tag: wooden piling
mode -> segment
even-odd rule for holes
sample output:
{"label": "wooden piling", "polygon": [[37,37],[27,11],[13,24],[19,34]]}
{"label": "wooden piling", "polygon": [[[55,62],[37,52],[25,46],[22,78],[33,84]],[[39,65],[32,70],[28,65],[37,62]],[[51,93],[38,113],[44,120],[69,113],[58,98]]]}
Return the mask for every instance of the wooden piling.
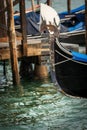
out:
{"label": "wooden piling", "polygon": [[47,5],[52,6],[52,0],[47,0]]}
{"label": "wooden piling", "polygon": [[67,0],[67,10],[70,15],[71,7],[71,0]]}
{"label": "wooden piling", "polygon": [[21,0],[19,3],[20,11],[20,17],[21,21],[20,19],[21,23],[21,27],[22,37],[22,42],[23,52],[23,56],[26,56],[27,54],[27,36],[26,27],[27,29],[26,24],[26,20],[25,7],[25,0]]}
{"label": "wooden piling", "polygon": [[8,21],[7,19],[8,27],[8,33],[9,41],[10,53],[11,63],[12,71],[13,81],[13,85],[17,85],[17,87],[20,83],[19,73],[18,68],[17,54],[16,41],[16,36],[14,24],[13,9],[13,4],[12,0],[6,0],[7,7],[7,11]]}
{"label": "wooden piling", "polygon": [[37,63],[35,65],[35,77],[40,79],[44,79],[48,78],[48,73],[47,66],[42,64],[41,63],[41,56],[38,56]]}
{"label": "wooden piling", "polygon": [[48,78],[48,73],[47,66],[43,65],[35,65],[35,76],[40,79],[43,79]]}
{"label": "wooden piling", "polygon": [[35,11],[35,7],[34,0],[31,0],[32,11]]}
{"label": "wooden piling", "polygon": [[[2,11],[0,14],[0,38],[3,37],[7,36],[6,25],[6,18],[5,20],[6,16],[5,18],[5,12]],[[5,7],[5,2],[6,1],[2,0],[0,2],[0,10],[3,10]]]}
{"label": "wooden piling", "polygon": [[37,0],[37,4],[39,5],[40,4],[40,0]]}

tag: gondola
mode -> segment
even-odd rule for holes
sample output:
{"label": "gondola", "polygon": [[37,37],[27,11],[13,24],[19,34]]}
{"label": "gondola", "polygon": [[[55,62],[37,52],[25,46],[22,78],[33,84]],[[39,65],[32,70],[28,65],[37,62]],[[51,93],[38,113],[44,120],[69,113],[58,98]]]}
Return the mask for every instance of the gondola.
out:
{"label": "gondola", "polygon": [[66,19],[67,19],[71,18],[69,17],[76,14],[84,13],[85,9],[85,5],[84,4],[80,6],[69,11],[70,12],[66,11],[65,11],[58,13],[60,18],[62,21]]}
{"label": "gondola", "polygon": [[[43,5],[44,6],[41,12],[42,23],[44,20],[45,22],[45,29],[47,26],[48,31],[49,31],[51,51],[51,57],[50,55],[51,62],[50,60],[51,66],[51,75],[53,83],[58,87],[59,91],[63,92],[65,94],[78,97],[82,97],[87,98],[87,55],[77,52],[73,51],[75,50],[66,49],[59,41],[59,30],[58,26],[59,22],[59,19],[56,19],[56,23],[55,24],[56,12],[54,12],[53,19],[51,16],[51,19],[47,19],[46,13],[44,12],[44,8],[48,8],[48,17],[50,12],[52,15],[53,9],[51,11],[51,6],[50,8]],[[54,19],[54,23],[53,21]]]}
{"label": "gondola", "polygon": [[87,55],[85,54],[81,54],[81,53],[70,50],[65,49],[60,43],[58,39],[56,38],[55,42],[54,43],[54,48],[52,48],[52,50],[54,53],[54,60],[52,73],[52,77],[56,77],[52,80],[56,82],[54,82],[60,89],[61,90],[67,94],[74,96],[81,97],[86,97],[87,99]]}

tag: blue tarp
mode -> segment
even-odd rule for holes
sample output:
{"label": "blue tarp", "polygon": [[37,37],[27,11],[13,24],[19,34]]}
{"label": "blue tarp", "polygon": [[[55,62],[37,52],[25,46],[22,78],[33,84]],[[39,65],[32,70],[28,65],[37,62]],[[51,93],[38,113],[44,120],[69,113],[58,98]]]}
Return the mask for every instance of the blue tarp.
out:
{"label": "blue tarp", "polygon": [[[34,12],[30,12],[26,14],[26,21],[27,29],[26,27],[27,33],[27,35],[39,35],[40,34],[39,29],[39,28],[40,14],[38,14]],[[15,25],[20,25],[20,16],[14,16]]]}
{"label": "blue tarp", "polygon": [[[85,5],[81,5],[81,6],[71,10],[70,13],[71,14],[76,14],[74,13],[78,12],[82,10],[85,10]],[[59,14],[60,18],[64,18],[66,16],[64,15],[69,15],[68,12],[69,11],[65,11],[60,13]]]}
{"label": "blue tarp", "polygon": [[[80,30],[84,30],[85,28],[85,13],[77,13],[77,14],[75,13],[83,10],[85,10],[85,5],[81,5],[81,6],[71,10],[70,14],[69,16],[68,11],[63,12],[59,13],[60,20],[61,19],[62,19],[66,18],[66,15],[70,17],[69,21],[67,18],[63,23],[62,21],[61,25],[61,31],[59,32],[68,32]],[[71,18],[70,16],[71,14]]]}
{"label": "blue tarp", "polygon": [[78,53],[80,52],[71,51],[73,56],[73,60],[85,62],[87,62],[87,55],[86,54]]}
{"label": "blue tarp", "polygon": [[84,22],[79,22],[79,23],[73,26],[68,28],[68,31],[71,32],[71,31],[84,30],[85,28],[85,26]]}

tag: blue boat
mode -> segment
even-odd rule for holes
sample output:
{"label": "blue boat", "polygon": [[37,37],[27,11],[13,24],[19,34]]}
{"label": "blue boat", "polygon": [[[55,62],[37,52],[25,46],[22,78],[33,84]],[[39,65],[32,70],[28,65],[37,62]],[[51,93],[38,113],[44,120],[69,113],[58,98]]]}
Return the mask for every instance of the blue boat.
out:
{"label": "blue boat", "polygon": [[61,18],[61,22],[60,37],[60,41],[62,42],[71,43],[84,44],[85,42],[85,5],[83,5],[79,7],[72,10],[71,10],[70,14],[66,11],[67,12],[62,12],[59,14],[60,20]]}
{"label": "blue boat", "polygon": [[85,5],[82,5],[76,8],[71,10],[70,12],[66,11],[59,13],[58,12],[60,19],[63,19],[69,17],[69,15],[71,15],[83,12],[85,11]]}
{"label": "blue boat", "polygon": [[[56,38],[55,42],[51,44],[55,46],[53,46],[51,51],[53,52],[54,56],[54,61],[52,58],[52,69],[51,73],[52,79],[54,83],[59,89],[62,92],[67,95],[69,95],[74,96],[87,98],[87,72],[86,74],[87,68],[87,55],[85,54],[84,54],[70,50],[68,50],[62,46],[58,39]],[[53,56],[52,57],[53,59]]]}

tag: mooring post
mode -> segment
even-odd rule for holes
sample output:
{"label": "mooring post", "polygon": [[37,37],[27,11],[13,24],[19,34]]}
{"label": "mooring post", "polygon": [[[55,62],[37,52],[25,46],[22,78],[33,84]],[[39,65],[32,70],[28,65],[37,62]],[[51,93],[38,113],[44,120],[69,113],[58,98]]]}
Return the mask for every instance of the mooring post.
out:
{"label": "mooring post", "polygon": [[67,10],[70,15],[71,7],[71,0],[67,0]]}
{"label": "mooring post", "polygon": [[35,72],[34,72],[36,77],[40,79],[44,79],[43,80],[47,78],[48,78],[48,73],[47,66],[42,64],[41,63],[41,56],[38,56],[37,61],[37,63],[35,65]]}
{"label": "mooring post", "polygon": [[34,0],[31,0],[32,10],[33,11],[35,11],[35,7]]}
{"label": "mooring post", "polygon": [[23,56],[26,56],[27,54],[27,34],[26,27],[27,29],[26,24],[26,20],[25,7],[25,0],[20,0],[19,4],[20,12],[20,17],[21,25],[22,39],[23,52]]}
{"label": "mooring post", "polygon": [[8,19],[7,17],[8,32],[9,41],[10,53],[11,63],[12,71],[13,81],[13,85],[19,85],[20,83],[19,72],[18,68],[17,53],[16,40],[16,36],[14,24],[14,20],[13,9],[13,1],[11,0],[6,0],[7,8],[7,15]]}
{"label": "mooring post", "polygon": [[[6,37],[7,35],[7,31],[4,29],[2,28],[6,26],[6,25],[5,12],[3,11],[0,13],[0,37]],[[6,1],[2,0],[0,2],[0,10],[3,10],[5,8],[5,2]]]}
{"label": "mooring post", "polygon": [[52,0],[47,0],[47,5],[52,6]]}
{"label": "mooring post", "polygon": [[40,0],[37,0],[37,4],[39,5],[40,4]]}

